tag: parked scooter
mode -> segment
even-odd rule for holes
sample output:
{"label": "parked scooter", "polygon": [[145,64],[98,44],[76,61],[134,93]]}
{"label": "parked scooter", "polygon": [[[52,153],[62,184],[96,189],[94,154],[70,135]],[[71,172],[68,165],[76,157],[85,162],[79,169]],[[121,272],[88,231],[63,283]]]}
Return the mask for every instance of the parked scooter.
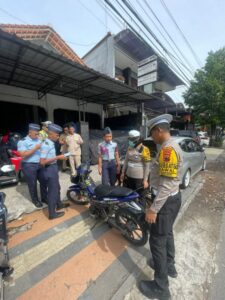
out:
{"label": "parked scooter", "polygon": [[127,240],[134,245],[138,246],[142,246],[148,241],[148,226],[145,222],[143,207],[138,202],[139,194],[132,190],[124,187],[116,186],[118,187],[113,187],[102,185],[96,186],[90,175],[91,172],[89,164],[82,164],[77,171],[77,176],[70,179],[75,185],[70,186],[67,192],[67,196],[69,199],[77,204],[86,204],[90,202],[90,214],[97,219],[102,219],[111,226],[118,229]]}
{"label": "parked scooter", "polygon": [[0,187],[6,185],[10,184],[14,184],[18,182],[17,175],[15,171],[15,167],[11,162],[8,156],[7,150],[5,146],[1,146],[0,149]]}
{"label": "parked scooter", "polygon": [[8,246],[8,239],[6,223],[7,223],[7,209],[4,203],[6,195],[4,193],[0,192],[0,299],[4,299],[4,279],[8,277],[12,274],[14,270],[10,265],[9,260],[8,249],[7,244]]}
{"label": "parked scooter", "polygon": [[21,164],[23,158],[22,158],[17,150],[7,149],[7,152],[12,165],[14,165],[16,174],[18,181],[20,181],[24,180],[23,171],[22,173]]}

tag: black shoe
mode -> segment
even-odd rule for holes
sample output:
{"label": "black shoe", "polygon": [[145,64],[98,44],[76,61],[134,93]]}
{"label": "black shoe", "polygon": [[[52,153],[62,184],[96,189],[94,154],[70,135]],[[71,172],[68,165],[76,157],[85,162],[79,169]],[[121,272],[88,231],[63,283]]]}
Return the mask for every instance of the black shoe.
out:
{"label": "black shoe", "polygon": [[41,200],[41,202],[47,205],[48,205],[48,201],[46,199],[42,199],[44,200]]}
{"label": "black shoe", "polygon": [[1,272],[3,277],[5,278],[8,277],[13,273],[14,269],[14,268],[9,266],[7,267],[0,267],[0,272]]}
{"label": "black shoe", "polygon": [[[178,276],[178,274],[174,265],[169,265],[168,270],[168,276],[170,276],[172,278],[177,278]],[[154,270],[155,270],[154,262],[152,258],[148,261],[148,265]]]}
{"label": "black shoe", "polygon": [[44,207],[43,206],[43,204],[39,201],[37,201],[32,203],[38,208]]}
{"label": "black shoe", "polygon": [[165,290],[165,291],[158,288],[155,282],[156,281],[146,281],[142,280],[139,284],[139,287],[138,287],[141,293],[147,297],[147,298],[152,299],[167,300],[171,299],[171,295],[170,294],[169,289]]}
{"label": "black shoe", "polygon": [[56,210],[58,210],[69,207],[71,205],[68,203],[60,203],[59,205],[58,203]]}
{"label": "black shoe", "polygon": [[54,215],[50,216],[49,217],[50,220],[62,217],[62,215],[63,217],[65,213],[63,212],[56,212]]}

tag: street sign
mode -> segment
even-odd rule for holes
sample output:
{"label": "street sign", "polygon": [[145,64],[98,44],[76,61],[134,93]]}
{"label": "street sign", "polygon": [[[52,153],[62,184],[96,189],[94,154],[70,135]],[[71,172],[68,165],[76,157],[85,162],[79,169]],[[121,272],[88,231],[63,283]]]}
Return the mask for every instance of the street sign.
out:
{"label": "street sign", "polygon": [[157,60],[157,56],[155,55],[153,55],[143,60],[138,62],[138,67],[140,67],[147,64],[148,63],[152,61]]}
{"label": "street sign", "polygon": [[150,83],[158,81],[157,80],[157,72],[154,72],[150,73],[140,77],[138,77],[138,86],[142,86]]}
{"label": "street sign", "polygon": [[142,76],[148,73],[150,73],[157,70],[158,65],[157,60],[155,60],[153,61],[148,63],[144,65],[139,67],[138,70],[138,77]]}
{"label": "street sign", "polygon": [[157,57],[156,55],[152,55],[152,56],[147,58],[143,60],[138,63],[138,86],[141,86],[149,84],[157,81],[158,77],[158,71],[157,73],[158,67],[158,62]]}

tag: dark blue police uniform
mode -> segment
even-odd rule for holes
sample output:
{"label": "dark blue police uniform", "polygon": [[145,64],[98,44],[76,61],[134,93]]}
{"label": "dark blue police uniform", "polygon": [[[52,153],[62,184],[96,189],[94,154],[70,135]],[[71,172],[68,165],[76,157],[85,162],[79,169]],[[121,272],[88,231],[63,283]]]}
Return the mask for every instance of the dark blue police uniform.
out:
{"label": "dark blue police uniform", "polygon": [[[57,160],[53,161],[53,162],[42,167],[41,175],[43,180],[45,181],[48,191],[48,196],[47,198],[48,202],[49,218],[51,219],[57,217],[56,208],[60,209],[69,206],[63,204],[60,199],[60,189]],[[54,142],[47,138],[42,144],[40,157],[46,159],[48,159],[56,157],[56,153],[55,146]],[[55,124],[52,124],[48,126],[48,130],[54,132],[59,133],[63,130],[62,129],[61,127]]]}
{"label": "dark blue police uniform", "polygon": [[[42,203],[40,202],[38,198],[37,187],[37,180],[39,180],[40,184],[41,199],[42,201],[46,201],[47,197],[47,188],[45,183],[42,179],[41,181],[40,172],[40,150],[36,150],[32,155],[23,159],[21,167],[27,183],[32,201],[36,207],[42,207]],[[28,136],[23,139],[24,140],[19,141],[17,148],[20,152],[24,151],[28,151],[34,148],[36,145],[41,143],[42,142],[38,138],[32,139],[28,134]],[[40,129],[40,125],[32,123],[30,124],[29,125],[29,130],[37,131],[37,133]]]}

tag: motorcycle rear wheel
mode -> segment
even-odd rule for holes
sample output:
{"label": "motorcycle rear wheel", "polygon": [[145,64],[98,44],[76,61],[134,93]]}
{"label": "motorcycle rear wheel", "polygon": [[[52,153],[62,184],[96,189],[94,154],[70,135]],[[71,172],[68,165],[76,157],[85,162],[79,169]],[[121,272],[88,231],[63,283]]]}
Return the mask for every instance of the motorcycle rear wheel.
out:
{"label": "motorcycle rear wheel", "polygon": [[67,193],[67,198],[76,204],[81,205],[85,205],[89,203],[90,202],[89,197],[81,195],[75,191],[71,190],[68,190]]}
{"label": "motorcycle rear wheel", "polygon": [[126,232],[121,234],[123,235],[123,236],[132,244],[136,246],[144,246],[146,243],[148,239],[148,233],[146,229],[140,220],[138,220],[137,216],[128,210],[123,208],[124,209],[118,209],[116,212],[115,216],[115,220],[118,226],[119,226]]}

